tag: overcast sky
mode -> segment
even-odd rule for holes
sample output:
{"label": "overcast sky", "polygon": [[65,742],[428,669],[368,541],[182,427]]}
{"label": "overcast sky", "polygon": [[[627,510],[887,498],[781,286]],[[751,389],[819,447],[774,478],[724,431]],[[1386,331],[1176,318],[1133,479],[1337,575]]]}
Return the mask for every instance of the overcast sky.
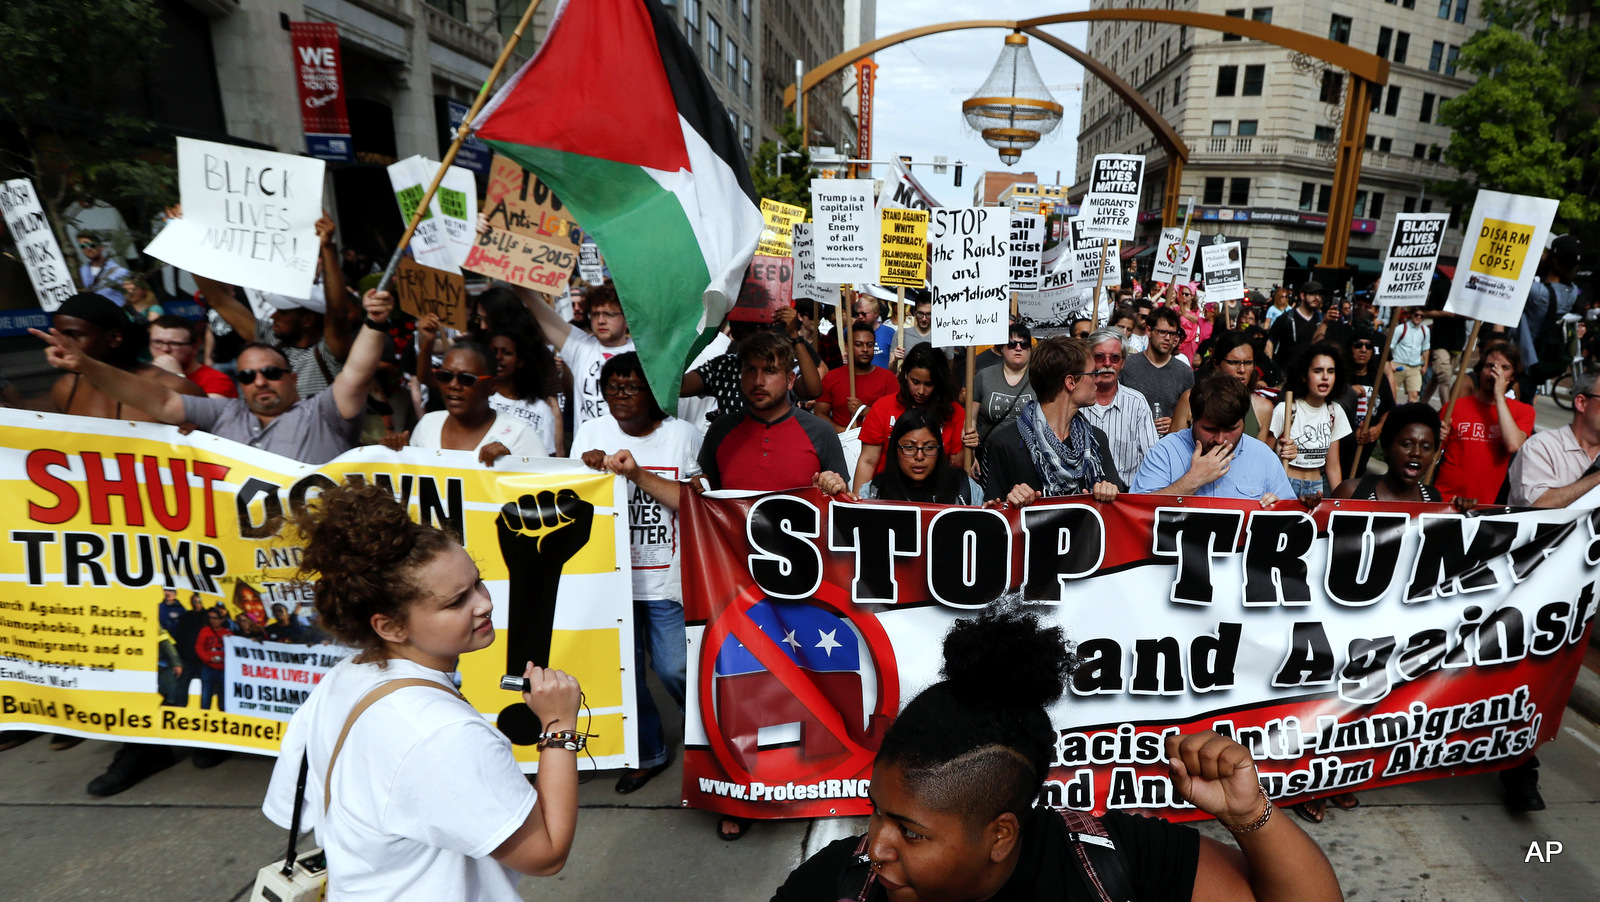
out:
{"label": "overcast sky", "polygon": [[[996,151],[967,126],[959,104],[976,92],[994,66],[1003,45],[1004,29],[957,31],[920,38],[879,51],[872,155],[879,160],[902,154],[924,161],[938,154],[968,163],[961,188],[951,186],[952,174],[934,175],[929,167],[913,169],[919,180],[949,206],[970,206],[976,176],[986,169],[1006,170]],[[1064,111],[1062,123],[1009,169],[1036,172],[1042,183],[1054,183],[1058,169],[1064,183],[1072,182],[1084,73],[1079,65],[1052,48],[1035,40],[1028,44],[1041,76]],[[878,0],[876,36],[881,37],[923,25],[980,18],[1012,20],[1088,9],[1088,0]],[[1086,44],[1087,24],[1051,25],[1047,30],[1081,48]],[[882,176],[885,169],[876,166],[874,175]]]}

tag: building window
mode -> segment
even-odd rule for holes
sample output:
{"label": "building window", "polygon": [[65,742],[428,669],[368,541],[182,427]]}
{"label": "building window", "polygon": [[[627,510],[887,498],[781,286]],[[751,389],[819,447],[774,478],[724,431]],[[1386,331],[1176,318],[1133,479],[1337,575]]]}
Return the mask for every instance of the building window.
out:
{"label": "building window", "polygon": [[1445,74],[1454,76],[1456,72],[1460,49],[1456,46],[1452,45],[1448,49],[1445,66]]}
{"label": "building window", "polygon": [[1261,96],[1263,92],[1265,71],[1265,64],[1260,65],[1249,65],[1245,67],[1243,84],[1241,94],[1245,96]]}
{"label": "building window", "polygon": [[[1246,9],[1231,9],[1224,11],[1224,15],[1232,18],[1245,19]],[[1222,36],[1222,41],[1226,42],[1243,40],[1240,35],[1225,32]]]}
{"label": "building window", "polygon": [[1272,7],[1258,7],[1251,10],[1251,19],[1254,21],[1269,24],[1272,22]]}
{"label": "building window", "polygon": [[731,35],[726,40],[726,61],[727,83],[730,88],[736,88],[738,71],[736,63],[739,57],[738,49]]}
{"label": "building window", "polygon": [[1402,8],[1410,10],[1415,8],[1415,0],[1401,0],[1401,4]]}
{"label": "building window", "polygon": [[1217,96],[1235,96],[1238,73],[1238,66],[1229,65],[1218,67]]}
{"label": "building window", "polygon": [[1432,212],[1433,202],[1431,199],[1424,199],[1421,203],[1420,213],[1428,213]]}
{"label": "building window", "polygon": [[752,13],[751,0],[741,0],[740,4],[743,21],[743,27],[744,33],[747,39],[752,38]]}
{"label": "building window", "polygon": [[1433,41],[1427,70],[1437,73],[1441,70],[1446,45],[1442,42],[1438,41]]}
{"label": "building window", "polygon": [[1419,121],[1425,123],[1431,122],[1434,109],[1435,95],[1431,93],[1424,93],[1422,99],[1421,110]]}
{"label": "building window", "polygon": [[1435,162],[1440,162],[1442,157],[1442,146],[1434,144],[1430,148],[1428,154],[1428,160]]}
{"label": "building window", "polygon": [[753,134],[752,127],[748,122],[741,126],[742,142],[746,154],[753,153]]}
{"label": "building window", "polygon": [[1368,134],[1365,139],[1364,146],[1366,150],[1374,150],[1376,146],[1376,135]]}
{"label": "building window", "polygon": [[1406,197],[1403,204],[1403,212],[1407,214],[1411,214],[1416,212],[1416,197]]}
{"label": "building window", "polygon": [[1381,27],[1375,53],[1378,57],[1388,58],[1393,35],[1393,29],[1389,27]]}
{"label": "building window", "polygon": [[1439,0],[1437,18],[1448,20],[1451,12],[1452,0]]}
{"label": "building window", "polygon": [[1391,85],[1389,88],[1385,109],[1385,115],[1397,115],[1401,91],[1399,87]]}
{"label": "building window", "polygon": [[1211,126],[1211,136],[1227,136],[1231,134],[1232,125],[1231,120],[1214,120]]}
{"label": "building window", "polygon": [[1405,64],[1407,59],[1410,33],[1402,31],[1396,34],[1392,60],[1398,64]]}
{"label": "building window", "polygon": [[1391,137],[1384,137],[1379,140],[1378,150],[1384,153],[1388,153],[1392,152],[1393,140]]}
{"label": "building window", "polygon": [[1321,125],[1314,126],[1314,140],[1320,142],[1332,142],[1337,140],[1336,130],[1331,126]]}
{"label": "building window", "polygon": [[1302,182],[1299,204],[1299,209],[1303,211],[1310,211],[1313,207],[1315,201],[1316,185],[1311,182]]}
{"label": "building window", "polygon": [[1256,136],[1258,129],[1258,120],[1240,120],[1237,125],[1236,134],[1242,136]]}
{"label": "building window", "polygon": [[1461,227],[1461,218],[1462,208],[1460,204],[1455,204],[1450,207],[1449,218],[1447,224],[1447,229],[1456,229]]}
{"label": "building window", "polygon": [[1349,44],[1352,21],[1350,17],[1335,14],[1331,16],[1328,39],[1342,43]]}
{"label": "building window", "polygon": [[1318,193],[1317,212],[1326,213],[1329,211],[1331,204],[1331,185],[1320,185]]}
{"label": "building window", "polygon": [[752,66],[749,57],[746,56],[741,59],[741,76],[743,84],[743,98],[746,104],[752,104]]}
{"label": "building window", "polygon": [[713,81],[719,80],[721,59],[721,45],[722,39],[720,26],[715,18],[708,16],[705,23],[706,29],[706,66],[708,73]]}
{"label": "building window", "polygon": [[700,52],[699,40],[700,28],[700,0],[684,0],[683,10],[684,16],[684,29],[686,38],[692,52],[698,56]]}
{"label": "building window", "polygon": [[1249,193],[1251,178],[1233,178],[1229,188],[1228,205],[1233,206],[1249,206]]}
{"label": "building window", "polygon": [[424,0],[427,4],[454,18],[464,22],[467,18],[466,4],[465,0]]}
{"label": "building window", "polygon": [[1344,78],[1343,74],[1330,69],[1324,70],[1320,88],[1319,101],[1328,104],[1338,104],[1342,101]]}
{"label": "building window", "polygon": [[1468,0],[1457,0],[1455,7],[1454,20],[1457,23],[1464,23],[1468,12]]}
{"label": "building window", "polygon": [[1427,149],[1427,145],[1423,143],[1416,143],[1414,146],[1413,157],[1417,159],[1423,159],[1426,155]]}
{"label": "building window", "polygon": [[1357,190],[1352,213],[1353,218],[1366,218],[1366,209],[1368,198],[1368,191]]}
{"label": "building window", "polygon": [[1382,212],[1385,195],[1375,191],[1371,196],[1368,212],[1368,217],[1372,219],[1377,220],[1382,218]]}
{"label": "building window", "polygon": [[1172,86],[1172,101],[1175,106],[1181,101],[1181,87],[1182,81],[1181,76],[1176,76]]}
{"label": "building window", "polygon": [[1381,106],[1383,95],[1382,87],[1374,85],[1369,89],[1370,97],[1370,112],[1375,113],[1379,112]]}
{"label": "building window", "polygon": [[1209,205],[1220,205],[1222,201],[1226,179],[1219,177],[1206,177],[1205,182],[1202,203]]}

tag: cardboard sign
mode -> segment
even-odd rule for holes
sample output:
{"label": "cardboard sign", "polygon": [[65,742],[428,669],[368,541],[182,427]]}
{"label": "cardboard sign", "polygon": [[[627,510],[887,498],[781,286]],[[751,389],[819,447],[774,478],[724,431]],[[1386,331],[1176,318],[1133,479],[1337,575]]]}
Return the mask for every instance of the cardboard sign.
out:
{"label": "cardboard sign", "polygon": [[764,224],[758,244],[757,254],[776,257],[789,256],[792,252],[792,232],[794,224],[804,222],[806,215],[805,208],[763,198],[759,201]]}
{"label": "cardboard sign", "polygon": [[1089,191],[1085,197],[1081,217],[1084,221],[1084,234],[1089,237],[1109,238],[1130,241],[1135,239],[1145,160],[1142,155],[1102,154],[1095,157],[1092,165]]}
{"label": "cardboard sign", "polygon": [[1239,241],[1226,243],[1205,245],[1201,250],[1202,260],[1206,277],[1205,287],[1207,303],[1244,298],[1243,255]]}
{"label": "cardboard sign", "polygon": [[1010,217],[1009,233],[1011,290],[1016,291],[1033,291],[1039,288],[1041,269],[1041,256],[1043,252],[1045,217],[1038,214],[1013,212]]}
{"label": "cardboard sign", "polygon": [[578,250],[565,244],[555,244],[527,235],[504,229],[492,227],[478,237],[478,241],[469,254],[463,268],[480,274],[537,290],[547,294],[555,294],[564,289],[577,263]]}
{"label": "cardboard sign", "polygon": [[881,209],[881,253],[880,272],[877,282],[882,285],[924,288],[927,280],[927,236],[928,212],[924,210],[900,208]]}
{"label": "cardboard sign", "polygon": [[565,206],[552,190],[534,175],[509,158],[495,154],[483,205],[490,225],[559,245],[570,244],[575,251],[581,243],[581,231]]}
{"label": "cardboard sign", "polygon": [[469,328],[469,307],[464,278],[459,272],[451,272],[423,265],[408,257],[403,257],[394,275],[393,289],[402,310],[420,318],[429,314],[436,314],[444,325],[463,331]]}
{"label": "cardboard sign", "polygon": [[1425,303],[1449,218],[1447,214],[1402,214],[1397,214],[1389,249],[1373,300],[1376,306],[1411,306]]}
{"label": "cardboard sign", "polygon": [[965,346],[1003,343],[1007,340],[1009,305],[1009,211],[1003,208],[978,207],[974,208],[939,208],[932,211],[929,239],[933,313],[932,342],[937,347]]}
{"label": "cardboard sign", "polygon": [[22,178],[0,183],[0,206],[7,228],[16,244],[18,257],[22,259],[43,311],[55,311],[64,300],[77,292],[76,284],[30,180]]}
{"label": "cardboard sign", "polygon": [[878,279],[879,220],[873,203],[874,182],[869,179],[818,179],[811,183],[816,276],[819,280],[844,283],[863,283]]}
{"label": "cardboard sign", "polygon": [[[472,246],[476,216],[476,188],[473,175],[467,170],[452,165],[431,200],[428,209],[413,234],[409,247],[419,263],[449,272],[457,272]],[[440,164],[417,155],[390,165],[387,169],[403,221],[409,223],[428,185],[436,174]]]}
{"label": "cardboard sign", "polygon": [[1481,190],[1477,194],[1450,295],[1445,310],[1493,324],[1517,327],[1559,202],[1551,199]]}
{"label": "cardboard sign", "polygon": [[183,218],[171,220],[143,251],[180,269],[220,281],[296,298],[309,298],[319,261],[320,245],[314,227],[321,214],[325,164],[323,160],[179,137],[177,151]]}
{"label": "cardboard sign", "polygon": [[794,264],[790,257],[776,257],[756,254],[747,268],[738,298],[728,315],[728,320],[769,323],[773,321],[775,312],[778,308],[793,306]]}
{"label": "cardboard sign", "polygon": [[586,282],[595,285],[603,283],[605,278],[605,269],[603,259],[597,244],[593,239],[585,236],[579,248],[579,261],[578,265],[580,277]]}
{"label": "cardboard sign", "polygon": [[1168,283],[1191,281],[1194,262],[1198,254],[1201,236],[1197,230],[1191,229],[1186,243],[1180,248],[1183,241],[1183,228],[1163,228],[1152,270],[1151,281]]}
{"label": "cardboard sign", "polygon": [[[1120,242],[1094,238],[1084,233],[1084,220],[1079,217],[1068,220],[1070,230],[1076,283],[1092,292],[1097,283],[1109,286],[1118,286],[1121,282],[1121,267]],[[1104,275],[1101,279],[1101,264],[1104,255]]]}
{"label": "cardboard sign", "polygon": [[796,223],[792,235],[794,252],[792,259],[794,267],[793,298],[806,299],[831,304],[838,304],[840,296],[840,286],[836,283],[817,281],[813,233],[815,223]]}

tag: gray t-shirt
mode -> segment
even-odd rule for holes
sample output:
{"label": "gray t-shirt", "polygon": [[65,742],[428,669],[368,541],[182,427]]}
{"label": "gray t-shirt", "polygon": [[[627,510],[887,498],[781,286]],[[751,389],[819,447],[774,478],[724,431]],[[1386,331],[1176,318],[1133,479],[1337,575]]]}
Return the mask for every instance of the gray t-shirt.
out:
{"label": "gray t-shirt", "polygon": [[978,403],[976,419],[976,426],[981,441],[986,441],[990,433],[998,427],[1014,421],[1035,397],[1026,369],[1019,384],[1013,386],[1006,381],[1003,364],[979,370],[974,376],[974,396]]}
{"label": "gray t-shirt", "polygon": [[343,417],[331,391],[325,391],[310,399],[303,399],[264,426],[241,398],[218,398],[183,396],[185,418],[206,432],[304,463],[318,465],[328,462],[356,445],[365,410],[350,418]]}
{"label": "gray t-shirt", "polygon": [[1194,385],[1194,374],[1190,366],[1175,357],[1170,359],[1165,366],[1156,367],[1143,352],[1128,357],[1119,378],[1120,384],[1137,389],[1149,403],[1155,418],[1170,417],[1180,397]]}

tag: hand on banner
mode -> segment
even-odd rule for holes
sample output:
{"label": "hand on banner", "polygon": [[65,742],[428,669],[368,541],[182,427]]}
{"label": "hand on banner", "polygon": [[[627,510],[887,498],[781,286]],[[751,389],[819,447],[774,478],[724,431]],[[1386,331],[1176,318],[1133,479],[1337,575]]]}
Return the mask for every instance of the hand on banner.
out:
{"label": "hand on banner", "polygon": [[317,221],[314,226],[317,235],[323,247],[334,247],[334,242],[333,238],[337,227],[325,209],[322,216]]}
{"label": "hand on banner", "polygon": [[369,289],[363,297],[363,305],[367,318],[376,323],[386,323],[394,307],[393,295],[389,292]]}
{"label": "hand on banner", "polygon": [[511,453],[509,448],[501,442],[492,442],[482,447],[479,451],[479,462],[485,466],[492,468],[496,460]]}
{"label": "hand on banner", "polygon": [[1320,492],[1315,492],[1300,496],[1298,500],[1310,511],[1314,511],[1323,501],[1323,494]]}
{"label": "hand on banner", "polygon": [[848,482],[840,475],[831,471],[822,471],[813,476],[813,486],[836,499],[851,502],[859,500],[858,496],[848,490]]}
{"label": "hand on banner", "polygon": [[528,661],[522,673],[529,688],[522,693],[525,705],[536,715],[544,733],[576,729],[581,697],[581,688],[575,677],[559,669],[539,667]]}
{"label": "hand on banner", "polygon": [[1185,735],[1174,734],[1166,737],[1166,751],[1174,790],[1193,805],[1222,822],[1226,826],[1244,826],[1255,820],[1262,812],[1263,795],[1254,760],[1244,746],[1213,731]]}
{"label": "hand on banner", "polygon": [[[614,454],[603,456],[601,465],[595,468],[609,471],[631,481],[637,482],[641,468],[629,449],[622,449]],[[589,454],[595,452],[586,452],[584,458],[587,465]]]}
{"label": "hand on banner", "polygon": [[1235,446],[1229,443],[1220,443],[1204,454],[1201,453],[1201,445],[1197,443],[1192,457],[1189,473],[1196,481],[1198,487],[1210,484],[1228,473],[1235,456]]}
{"label": "hand on banner", "polygon": [[593,449],[588,451],[583,452],[580,458],[583,464],[588,468],[599,471],[603,471],[607,470],[606,462],[608,456],[602,451],[597,449]]}
{"label": "hand on banner", "polygon": [[1458,496],[1452,498],[1451,504],[1454,509],[1463,513],[1471,510],[1475,508],[1477,504],[1477,499]]}
{"label": "hand on banner", "polygon": [[1265,492],[1258,501],[1263,509],[1269,509],[1281,500],[1274,494],[1270,492]]}
{"label": "hand on banner", "polygon": [[1004,499],[995,499],[985,503],[984,507],[994,509],[1002,508],[1007,506],[1014,507],[1021,507],[1029,504],[1041,497],[1039,493],[1027,484],[1018,483],[1007,494]]}
{"label": "hand on banner", "polygon": [[1114,502],[1118,494],[1118,490],[1115,484],[1106,481],[1102,481],[1094,484],[1091,491],[1092,496],[1097,501],[1103,503],[1110,503]]}
{"label": "hand on banner", "polygon": [[77,341],[52,327],[48,333],[37,329],[29,328],[29,333],[46,342],[46,359],[55,368],[75,373],[81,373],[83,366],[88,358]]}
{"label": "hand on banner", "polygon": [[380,438],[380,444],[391,450],[398,451],[408,446],[411,433],[408,429],[407,431],[398,433],[392,432],[386,434]]}

